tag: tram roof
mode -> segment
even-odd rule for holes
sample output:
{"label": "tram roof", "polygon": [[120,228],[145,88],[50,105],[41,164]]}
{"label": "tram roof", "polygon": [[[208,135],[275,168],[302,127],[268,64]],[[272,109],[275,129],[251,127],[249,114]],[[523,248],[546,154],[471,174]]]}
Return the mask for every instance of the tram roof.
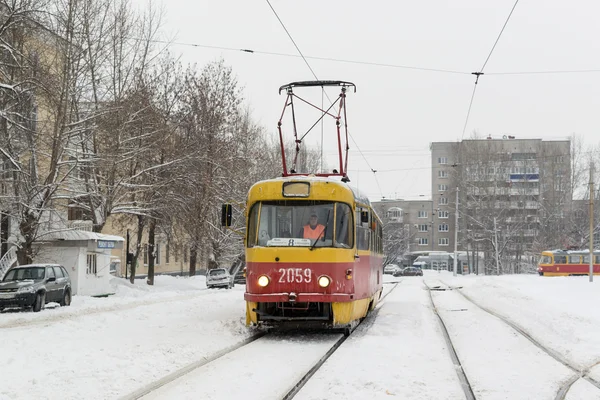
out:
{"label": "tram roof", "polygon": [[[556,249],[552,250],[548,250],[544,252],[549,252],[553,254],[566,254],[564,255],[573,254],[589,254],[589,249],[571,250],[559,249]],[[600,255],[600,249],[594,249],[593,252],[594,254],[599,253]]]}
{"label": "tram roof", "polygon": [[273,182],[317,182],[324,183],[322,182],[336,183],[347,188],[351,190],[356,201],[359,203],[371,206],[371,203],[368,197],[365,193],[360,191],[359,189],[349,185],[345,182],[341,181],[341,179],[335,179],[331,177],[325,177],[310,175],[305,176],[299,175],[294,176],[282,177],[259,181],[255,183],[252,187],[258,184]]}

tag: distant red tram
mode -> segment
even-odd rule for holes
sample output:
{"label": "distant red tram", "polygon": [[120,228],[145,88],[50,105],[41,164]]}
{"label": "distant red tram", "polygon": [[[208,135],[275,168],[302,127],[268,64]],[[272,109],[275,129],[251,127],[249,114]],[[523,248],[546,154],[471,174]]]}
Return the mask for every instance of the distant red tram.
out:
{"label": "distant red tram", "polygon": [[[538,273],[542,276],[564,276],[589,275],[589,251],[583,250],[552,250],[552,251],[543,251],[538,266]],[[594,275],[600,274],[600,251],[594,251],[593,270]]]}

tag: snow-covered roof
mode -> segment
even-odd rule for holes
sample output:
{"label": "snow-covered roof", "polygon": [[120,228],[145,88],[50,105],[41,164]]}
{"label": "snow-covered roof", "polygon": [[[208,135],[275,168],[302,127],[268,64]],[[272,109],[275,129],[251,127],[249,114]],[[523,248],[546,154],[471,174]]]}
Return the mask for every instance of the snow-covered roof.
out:
{"label": "snow-covered roof", "polygon": [[43,240],[71,240],[78,241],[89,240],[116,241],[123,242],[124,238],[120,236],[104,234],[90,231],[74,230],[65,230],[63,231],[57,231],[49,233],[41,238]]}

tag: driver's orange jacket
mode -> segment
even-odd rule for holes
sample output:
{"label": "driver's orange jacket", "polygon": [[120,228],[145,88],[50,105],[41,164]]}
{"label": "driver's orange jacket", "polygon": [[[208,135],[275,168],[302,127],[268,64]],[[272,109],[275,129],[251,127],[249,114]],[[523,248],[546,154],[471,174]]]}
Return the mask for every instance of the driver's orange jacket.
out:
{"label": "driver's orange jacket", "polygon": [[305,225],[304,228],[303,234],[303,238],[309,239],[313,239],[314,240],[323,237],[325,226],[320,224],[317,224],[315,228],[313,230],[309,225]]}

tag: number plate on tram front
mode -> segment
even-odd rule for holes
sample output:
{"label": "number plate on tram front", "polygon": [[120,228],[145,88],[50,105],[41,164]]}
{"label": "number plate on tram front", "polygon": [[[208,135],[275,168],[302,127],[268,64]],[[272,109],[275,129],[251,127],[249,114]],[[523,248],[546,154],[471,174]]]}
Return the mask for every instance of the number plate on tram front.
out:
{"label": "number plate on tram front", "polygon": [[278,283],[310,283],[312,278],[312,274],[310,269],[296,268],[281,268],[278,270],[279,278]]}

